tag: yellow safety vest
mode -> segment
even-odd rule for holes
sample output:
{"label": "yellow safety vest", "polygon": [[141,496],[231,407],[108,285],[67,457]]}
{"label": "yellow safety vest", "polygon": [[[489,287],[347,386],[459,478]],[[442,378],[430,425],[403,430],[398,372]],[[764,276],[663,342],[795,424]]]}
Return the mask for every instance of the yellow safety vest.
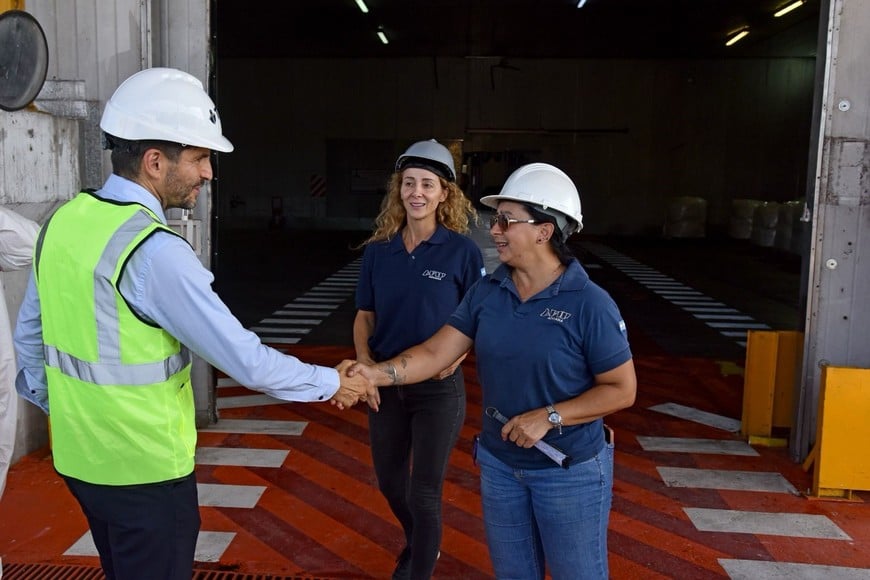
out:
{"label": "yellow safety vest", "polygon": [[129,485],[165,481],[189,475],[193,471],[196,437],[194,400],[190,380],[190,353],[174,337],[153,323],[140,319],[117,290],[125,265],[132,252],[156,231],[173,231],[159,221],[155,214],[140,204],[113,202],[84,191],[60,208],[42,229],[35,249],[34,272],[40,303],[50,411],[53,460],[58,473],[91,483],[109,485]]}

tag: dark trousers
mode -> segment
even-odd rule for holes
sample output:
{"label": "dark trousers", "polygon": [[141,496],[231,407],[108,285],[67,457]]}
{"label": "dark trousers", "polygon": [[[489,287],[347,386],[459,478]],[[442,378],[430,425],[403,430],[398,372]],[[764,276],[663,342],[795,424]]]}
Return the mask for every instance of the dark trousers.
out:
{"label": "dark trousers", "polygon": [[370,436],[374,466],[380,490],[402,526],[411,555],[409,576],[413,579],[427,579],[431,577],[440,548],[442,530],[441,507],[443,482],[451,453],[465,419],[466,402],[464,378],[460,367],[453,375],[442,380],[432,380],[417,384],[397,387],[380,388],[381,402],[379,413],[369,412]]}
{"label": "dark trousers", "polygon": [[127,486],[96,485],[65,476],[66,484],[80,505],[88,521],[93,539],[99,553],[102,567],[108,580],[191,580],[193,562],[200,521],[195,474],[163,483]]}

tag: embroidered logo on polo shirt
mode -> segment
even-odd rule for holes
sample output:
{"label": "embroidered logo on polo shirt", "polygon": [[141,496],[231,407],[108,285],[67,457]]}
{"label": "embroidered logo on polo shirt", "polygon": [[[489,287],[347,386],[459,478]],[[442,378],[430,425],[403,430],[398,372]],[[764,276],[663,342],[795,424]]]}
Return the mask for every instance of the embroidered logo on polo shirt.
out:
{"label": "embroidered logo on polo shirt", "polygon": [[428,269],[423,272],[422,276],[435,280],[441,280],[446,277],[446,274],[447,273]]}
{"label": "embroidered logo on polo shirt", "polygon": [[569,312],[547,308],[539,315],[552,321],[560,322],[561,323],[568,319],[573,315]]}

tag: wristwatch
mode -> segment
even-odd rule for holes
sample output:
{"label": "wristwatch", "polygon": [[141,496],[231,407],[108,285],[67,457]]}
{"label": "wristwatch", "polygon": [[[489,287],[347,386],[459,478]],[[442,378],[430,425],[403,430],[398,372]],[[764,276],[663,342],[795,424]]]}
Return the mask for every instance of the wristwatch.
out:
{"label": "wristwatch", "polygon": [[556,411],[553,405],[547,405],[546,409],[548,413],[548,420],[552,426],[557,428],[560,435],[562,434],[562,428],[563,424],[561,415]]}

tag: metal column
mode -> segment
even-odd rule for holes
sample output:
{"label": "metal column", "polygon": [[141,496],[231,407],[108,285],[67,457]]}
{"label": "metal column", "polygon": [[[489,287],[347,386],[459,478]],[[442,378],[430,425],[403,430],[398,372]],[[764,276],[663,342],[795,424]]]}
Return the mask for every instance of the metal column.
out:
{"label": "metal column", "polygon": [[790,441],[790,450],[793,460],[801,461],[808,455],[816,436],[821,367],[827,365],[870,368],[870,247],[870,101],[870,3],[865,0],[830,0],[827,16],[827,32],[825,58],[824,76],[821,87],[818,151],[812,207],[813,227],[808,269],[806,337],[795,424]]}

